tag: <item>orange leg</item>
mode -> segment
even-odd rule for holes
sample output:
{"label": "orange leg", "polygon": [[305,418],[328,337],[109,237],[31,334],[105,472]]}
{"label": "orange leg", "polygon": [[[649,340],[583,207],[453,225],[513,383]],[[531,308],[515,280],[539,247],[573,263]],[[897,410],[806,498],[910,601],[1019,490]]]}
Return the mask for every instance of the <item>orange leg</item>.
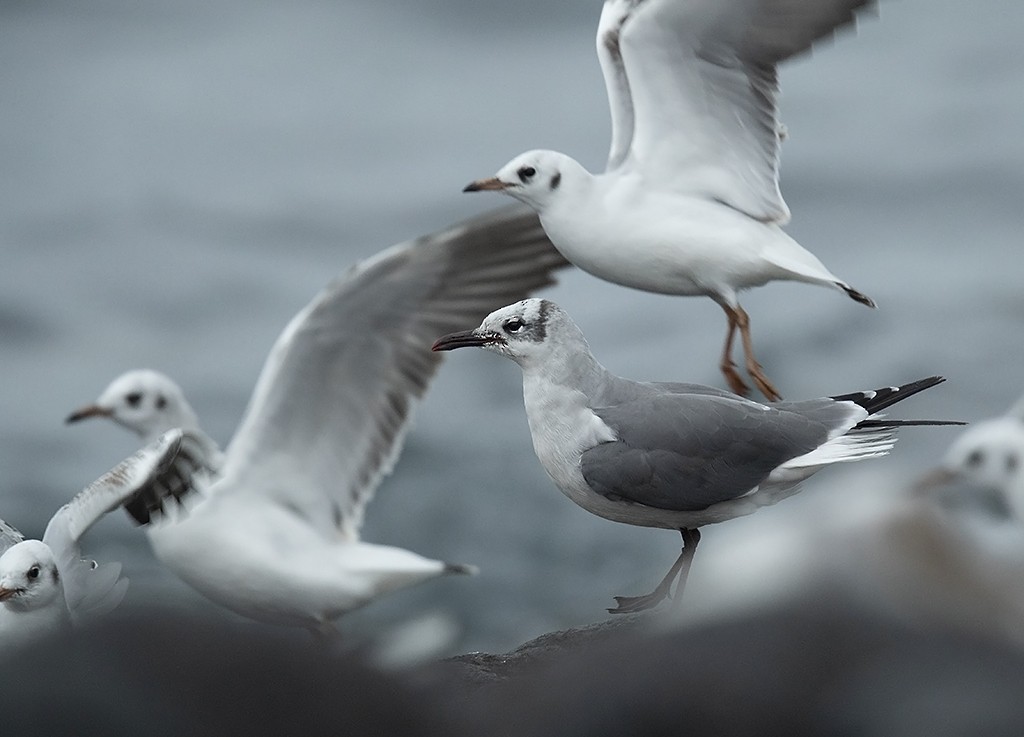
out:
{"label": "orange leg", "polygon": [[738,322],[736,313],[728,306],[722,305],[727,315],[728,325],[724,347],[720,362],[720,368],[731,391],[742,396],[747,396],[750,390],[737,371],[731,357],[732,346]]}
{"label": "orange leg", "polygon": [[762,368],[754,357],[752,341],[750,333],[750,326],[749,316],[741,307],[737,306],[734,311],[735,317],[731,318],[739,329],[745,357],[745,366],[754,383],[764,396],[771,402],[782,400],[782,396],[764,373]]}

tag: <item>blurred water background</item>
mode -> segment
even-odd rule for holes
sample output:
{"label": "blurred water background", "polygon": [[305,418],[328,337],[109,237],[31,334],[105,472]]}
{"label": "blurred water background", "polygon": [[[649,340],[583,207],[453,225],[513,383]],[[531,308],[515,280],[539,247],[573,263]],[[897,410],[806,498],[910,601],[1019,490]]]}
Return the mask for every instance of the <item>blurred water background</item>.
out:
{"label": "blurred water background", "polygon": [[[384,247],[505,203],[496,196],[459,194],[462,186],[529,148],[559,148],[595,170],[603,166],[609,135],[605,96],[593,46],[599,0],[361,2],[197,0],[4,0],[0,7],[0,515],[36,536],[57,506],[136,447],[136,439],[108,422],[63,427],[67,412],[94,399],[111,378],[130,367],[159,368],[179,380],[212,437],[225,444],[239,419],[268,349],[287,321],[337,272]],[[783,190],[794,216],[788,230],[841,277],[879,302],[873,312],[830,290],[778,283],[745,295],[759,357],[784,395],[793,399],[893,384],[940,372],[950,381],[898,407],[895,416],[977,419],[1000,413],[1024,391],[1023,289],[1024,132],[1024,5],[1015,0],[968,4],[946,0],[883,2],[879,18],[863,17],[859,30],[783,67]],[[617,525],[588,515],[559,494],[533,456],[522,404],[519,369],[482,351],[450,354],[418,415],[400,461],[368,511],[364,537],[482,567],[477,579],[451,579],[404,591],[341,620],[354,637],[368,636],[419,611],[444,614],[459,628],[450,650],[504,650],[545,631],[600,620],[613,595],[649,591],[678,552],[677,534]],[[548,293],[576,318],[605,366],[636,379],[721,382],[717,364],[725,317],[711,300],[649,296],[568,271]],[[866,493],[897,494],[939,457],[955,430],[910,429],[887,460],[829,469],[808,482],[804,493],[748,518],[705,529],[689,592],[711,607],[719,590],[755,588],[768,597],[786,589],[792,570],[747,580],[766,555],[761,531],[810,527],[849,515]],[[91,556],[123,560],[132,584],[126,606],[157,602],[231,619],[156,564],[144,536],[120,513],[105,520],[86,539]],[[844,555],[826,546],[814,556]]]}

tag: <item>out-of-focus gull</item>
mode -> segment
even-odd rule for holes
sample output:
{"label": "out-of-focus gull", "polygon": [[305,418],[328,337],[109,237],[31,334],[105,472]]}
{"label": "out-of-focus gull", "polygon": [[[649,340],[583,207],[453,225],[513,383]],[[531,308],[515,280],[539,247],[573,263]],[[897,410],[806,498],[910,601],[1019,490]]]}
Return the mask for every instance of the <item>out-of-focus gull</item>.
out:
{"label": "out-of-focus gull", "polygon": [[82,558],[79,543],[83,535],[107,513],[130,501],[144,488],[163,478],[166,484],[191,473],[202,453],[201,447],[187,434],[175,429],[122,462],[88,486],[55,513],[49,522],[41,540],[27,539],[15,528],[0,519],[0,652],[6,652],[25,643],[110,611],[120,603],[128,587],[128,579],[120,576],[121,566],[117,563],[98,564]]}
{"label": "out-of-focus gull", "polygon": [[[474,568],[428,559],[402,548],[365,543],[358,538],[366,504],[398,456],[415,402],[423,395],[440,362],[427,348],[438,333],[474,324],[480,315],[552,282],[552,271],[568,264],[549,243],[534,213],[519,207],[483,215],[440,232],[394,246],[356,265],[329,285],[289,323],[272,348],[239,427],[221,460],[212,448],[205,461],[212,474],[194,474],[188,512],[156,522],[145,509],[135,519],[146,524],[155,554],[176,574],[214,602],[253,619],[329,632],[336,617],[387,592],[444,574],[473,572]],[[107,416],[145,436],[175,422],[195,425],[195,415],[174,383],[158,373],[137,371],[115,380],[95,404],[74,412],[67,420]]]}
{"label": "out-of-focus gull", "polygon": [[944,486],[960,486],[967,485],[976,490],[987,489],[989,494],[976,493],[974,502],[989,506],[991,512],[1014,518],[1024,535],[1024,399],[1017,402],[1005,415],[974,423],[954,441],[944,455],[938,467],[918,480],[917,489],[923,493],[933,494]]}
{"label": "out-of-focus gull", "polygon": [[[1024,409],[1019,402],[1005,415],[972,423],[950,444],[935,469],[923,474],[912,484],[905,484],[885,475],[864,476],[767,527],[763,525],[744,530],[743,538],[723,545],[721,539],[688,584],[698,606],[688,608],[686,615],[692,621],[763,606],[774,599],[795,597],[827,587],[836,589],[887,615],[896,615],[918,626],[925,624],[970,631],[1024,648],[1024,517],[1021,506],[1024,495]],[[735,527],[728,536],[738,538]]]}
{"label": "out-of-focus gull", "polygon": [[516,157],[490,178],[471,182],[463,191],[500,190],[536,209],[552,242],[574,265],[607,281],[655,293],[712,297],[726,312],[728,326],[720,367],[732,391],[744,395],[748,391],[730,356],[736,331],[740,333],[748,373],[760,391],[771,400],[782,398],[754,358],[748,315],[738,303],[738,291],[776,280],[791,280],[840,289],[857,302],[874,307],[872,300],[840,279],[781,229],[791,216],[778,187],[779,146],[784,134],[775,109],[778,90],[776,65],[854,21],[855,12],[872,0],[607,0],[598,26],[597,49],[607,88],[613,128],[606,172],[594,176],[575,160],[556,151],[534,150]]}
{"label": "out-of-focus gull", "polygon": [[493,312],[475,329],[445,336],[434,342],[434,351],[477,345],[514,360],[523,370],[524,399],[535,450],[542,464],[561,491],[585,509],[603,518],[634,525],[680,530],[684,549],[664,579],[650,595],[618,598],[617,613],[648,609],[670,595],[673,582],[679,577],[678,598],[700,536],[698,528],[753,512],[797,492],[797,484],[828,464],[883,456],[893,447],[897,426],[933,422],[888,420],[877,414],[891,405],[944,380],[936,376],[900,386],[819,399],[764,405],[712,387],[693,384],[636,382],[613,375],[595,360],[580,329],[563,310],[548,300],[528,299]]}
{"label": "out-of-focus gull", "polygon": [[145,442],[150,442],[169,429],[199,430],[199,423],[197,415],[176,383],[163,373],[148,369],[130,370],[112,381],[95,402],[72,413],[65,420],[70,423],[93,417],[106,417],[137,434]]}

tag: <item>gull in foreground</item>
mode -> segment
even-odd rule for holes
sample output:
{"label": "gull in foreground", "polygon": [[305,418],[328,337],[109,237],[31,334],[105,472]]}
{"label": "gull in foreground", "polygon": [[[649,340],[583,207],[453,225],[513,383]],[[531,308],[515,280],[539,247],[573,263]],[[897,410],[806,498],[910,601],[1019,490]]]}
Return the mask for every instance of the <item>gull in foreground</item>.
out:
{"label": "gull in foreground", "polygon": [[[440,362],[426,347],[439,331],[472,325],[478,315],[552,282],[551,271],[567,264],[551,246],[532,211],[519,207],[489,214],[391,248],[357,264],[330,284],[292,319],[271,350],[237,432],[223,454],[211,447],[204,460],[209,473],[196,473],[180,495],[192,499],[185,513],[164,514],[159,493],[132,515],[147,527],[155,554],[169,568],[206,597],[248,618],[328,633],[335,618],[390,591],[445,574],[474,572],[472,567],[431,560],[402,548],[366,543],[358,538],[366,504],[398,455],[416,401],[423,395]],[[70,415],[68,421],[107,416],[145,437],[177,424],[199,436],[196,417],[180,389],[167,377],[152,371],[134,371],[114,381],[97,402]]]}
{"label": "gull in foreground", "polygon": [[738,302],[739,291],[775,280],[790,280],[836,288],[863,305],[875,307],[871,299],[840,279],[781,229],[791,215],[778,186],[779,146],[784,133],[776,112],[777,80],[776,65],[854,21],[854,12],[871,0],[607,0],[598,26],[597,47],[611,108],[612,143],[605,173],[594,175],[569,156],[539,149],[516,157],[491,178],[471,182],[464,191],[498,190],[535,208],[550,239],[571,263],[598,277],[617,284],[662,294],[712,297],[726,313],[728,325],[720,366],[731,390],[741,395],[750,391],[732,363],[732,344],[739,331],[750,378],[769,400],[782,399],[754,357],[749,318]]}
{"label": "gull in foreground", "polygon": [[180,431],[172,431],[133,455],[92,483],[56,512],[49,522],[41,540],[26,539],[17,529],[0,520],[0,653],[110,611],[121,602],[129,582],[121,576],[121,565],[114,562],[102,565],[81,558],[79,540],[105,514],[130,501],[142,489],[159,477],[170,479],[190,473],[202,449]]}
{"label": "gull in foreground", "polygon": [[620,523],[680,530],[684,548],[667,575],[650,595],[618,598],[617,613],[646,610],[670,595],[673,582],[678,578],[677,600],[680,595],[703,526],[748,514],[797,492],[797,484],[825,465],[886,455],[893,446],[896,426],[947,422],[884,420],[876,413],[944,380],[936,376],[904,385],[833,397],[764,405],[716,388],[696,384],[636,382],[613,375],[595,360],[580,329],[563,310],[549,300],[529,299],[492,312],[476,329],[443,336],[434,343],[435,352],[470,346],[482,347],[514,360],[523,370],[524,400],[534,448],[544,468],[565,495],[591,513]]}

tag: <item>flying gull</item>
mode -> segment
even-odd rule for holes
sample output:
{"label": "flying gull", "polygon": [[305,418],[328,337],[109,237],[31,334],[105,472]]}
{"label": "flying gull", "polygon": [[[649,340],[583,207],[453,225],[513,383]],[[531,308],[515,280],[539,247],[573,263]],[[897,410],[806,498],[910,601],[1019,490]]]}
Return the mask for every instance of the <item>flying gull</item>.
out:
{"label": "flying gull", "polygon": [[[210,441],[203,472],[194,473],[184,495],[188,512],[166,515],[157,494],[133,516],[146,526],[155,554],[177,575],[213,601],[249,618],[328,633],[336,617],[393,590],[445,574],[474,572],[472,567],[428,559],[402,548],[366,543],[359,536],[366,505],[398,456],[416,401],[423,395],[440,362],[426,347],[438,333],[470,326],[480,315],[552,282],[552,271],[567,264],[547,239],[534,213],[519,206],[478,217],[437,233],[400,244],[359,263],[329,285],[289,323],[271,350],[239,427],[223,455]],[[154,371],[133,371],[115,380],[95,403],[69,415],[69,423],[89,417],[108,417],[146,437],[178,424],[202,437],[195,414],[176,383]]]}
{"label": "flying gull", "polygon": [[791,215],[779,189],[779,146],[785,132],[777,116],[777,64],[810,48],[816,40],[832,37],[837,29],[853,23],[856,10],[872,4],[871,0],[608,0],[604,6],[597,32],[597,49],[608,93],[612,122],[612,140],[605,173],[593,175],[571,157],[553,151],[535,150],[517,156],[490,178],[470,182],[463,191],[498,190],[535,208],[550,239],[569,261],[595,276],[614,283],[661,294],[711,297],[725,310],[728,326],[720,367],[732,391],[743,395],[749,390],[732,362],[732,344],[739,331],[749,376],[769,401],[782,398],[754,357],[749,317],[738,302],[738,292],[778,279],[837,288],[859,303],[873,307],[875,302],[833,274],[782,229]]}
{"label": "flying gull", "polygon": [[82,559],[79,543],[83,535],[107,513],[130,501],[139,491],[161,477],[172,483],[175,478],[190,474],[198,464],[202,449],[192,438],[180,431],[171,431],[125,460],[91,484],[58,510],[49,521],[41,540],[27,539],[14,527],[0,519],[0,652],[8,652],[13,648],[108,612],[118,605],[126,592],[129,580],[120,576],[121,566],[117,563],[100,564]]}
{"label": "flying gull", "polygon": [[765,405],[716,388],[696,384],[636,382],[613,375],[595,360],[580,329],[563,310],[548,300],[528,299],[490,313],[476,329],[443,336],[432,345],[435,352],[476,345],[514,360],[523,370],[524,401],[536,455],[559,489],[587,511],[610,520],[635,525],[680,530],[684,548],[667,575],[650,595],[618,598],[614,614],[651,608],[670,595],[673,581],[679,577],[678,599],[700,536],[699,527],[751,513],[797,492],[797,484],[825,465],[886,455],[893,446],[896,426],[935,422],[886,420],[877,414],[891,405],[944,380],[936,376],[900,386],[833,397]]}

